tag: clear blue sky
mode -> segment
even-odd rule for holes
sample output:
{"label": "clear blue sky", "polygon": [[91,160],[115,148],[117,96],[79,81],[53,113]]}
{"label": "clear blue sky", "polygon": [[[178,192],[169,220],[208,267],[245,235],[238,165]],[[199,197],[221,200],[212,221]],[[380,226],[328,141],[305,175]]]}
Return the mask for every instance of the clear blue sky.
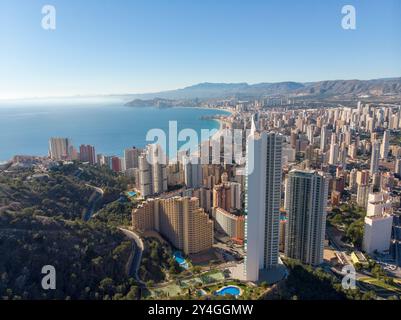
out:
{"label": "clear blue sky", "polygon": [[[401,76],[401,0],[263,0],[112,0],[0,0],[0,98],[86,94],[135,93],[148,92],[177,88],[201,82],[247,82],[310,81],[332,79],[364,79]],[[47,32],[41,28],[41,7],[46,4],[53,4],[57,10],[57,30]],[[357,30],[345,30],[341,28],[341,7],[346,4],[355,5],[357,16]]]}

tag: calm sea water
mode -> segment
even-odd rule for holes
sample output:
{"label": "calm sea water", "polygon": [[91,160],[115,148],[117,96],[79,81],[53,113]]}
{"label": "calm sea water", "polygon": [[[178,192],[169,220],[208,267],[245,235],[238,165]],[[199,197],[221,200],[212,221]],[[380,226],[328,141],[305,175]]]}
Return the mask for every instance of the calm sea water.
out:
{"label": "calm sea water", "polygon": [[124,149],[132,146],[143,147],[147,144],[146,135],[149,129],[159,128],[168,133],[169,121],[176,120],[178,125],[178,130],[189,128],[196,130],[200,136],[200,129],[219,129],[218,121],[210,120],[201,120],[200,117],[207,115],[225,114],[225,112],[211,109],[176,108],[169,109],[147,108],[134,108],[125,106],[123,101],[109,99],[105,100],[100,99],[64,100],[22,101],[10,103],[0,102],[0,161],[9,159],[15,154],[34,155],[48,155],[48,141],[51,136],[67,137],[71,138],[73,145],[77,147],[81,144],[90,144],[95,146],[96,152],[111,155],[122,155]]}

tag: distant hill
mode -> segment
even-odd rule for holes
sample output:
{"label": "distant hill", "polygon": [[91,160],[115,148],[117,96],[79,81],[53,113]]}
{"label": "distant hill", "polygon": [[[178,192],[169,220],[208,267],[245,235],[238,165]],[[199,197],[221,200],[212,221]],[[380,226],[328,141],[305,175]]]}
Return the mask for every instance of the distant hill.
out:
{"label": "distant hill", "polygon": [[180,89],[154,93],[129,95],[133,99],[142,99],[146,100],[155,99],[183,100],[198,99],[220,99],[235,98],[242,99],[257,98],[281,95],[292,97],[317,98],[332,99],[355,99],[366,96],[375,97],[391,96],[395,98],[401,98],[401,78],[387,78],[385,79],[363,80],[332,80],[306,83],[292,82],[266,83],[251,84],[243,83],[202,83]]}
{"label": "distant hill", "polygon": [[324,81],[307,84],[302,90],[298,90],[296,94],[301,94],[322,97],[352,97],[369,96],[376,97],[393,95],[397,96],[401,96],[401,78],[396,78],[394,79],[380,79],[364,81],[360,80],[348,80]]}

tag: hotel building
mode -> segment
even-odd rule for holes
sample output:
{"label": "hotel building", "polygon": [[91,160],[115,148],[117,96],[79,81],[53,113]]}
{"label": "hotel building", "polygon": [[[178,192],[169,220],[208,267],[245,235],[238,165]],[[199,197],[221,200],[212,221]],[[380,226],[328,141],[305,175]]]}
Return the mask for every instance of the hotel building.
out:
{"label": "hotel building", "polygon": [[211,248],[213,244],[214,234],[214,226],[213,221],[209,219],[209,215],[199,206],[199,201],[197,198],[183,197],[176,197],[167,199],[149,199],[137,208],[132,211],[132,221],[134,229],[142,232],[150,230],[156,231],[170,241],[173,246],[187,254],[194,254]]}

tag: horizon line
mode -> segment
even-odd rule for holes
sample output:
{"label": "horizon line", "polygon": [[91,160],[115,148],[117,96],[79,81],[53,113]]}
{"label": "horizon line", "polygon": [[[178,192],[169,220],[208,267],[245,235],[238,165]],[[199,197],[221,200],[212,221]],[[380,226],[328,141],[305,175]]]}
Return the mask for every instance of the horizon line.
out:
{"label": "horizon line", "polygon": [[304,84],[324,82],[333,81],[367,81],[382,80],[401,79],[401,75],[399,76],[392,76],[375,78],[361,79],[363,78],[335,79],[330,79],[311,81],[294,81],[290,80],[282,81],[274,81],[252,82],[214,82],[206,81],[185,85],[171,89],[163,89],[145,92],[127,93],[85,93],[87,94],[79,93],[67,95],[62,94],[53,96],[51,95],[35,96],[4,98],[0,96],[0,102],[9,101],[37,100],[44,99],[60,99],[83,98],[106,97],[120,96],[141,95],[148,95],[186,89],[197,85],[206,84],[245,84],[250,86],[260,84],[269,84],[292,83],[297,83]]}

